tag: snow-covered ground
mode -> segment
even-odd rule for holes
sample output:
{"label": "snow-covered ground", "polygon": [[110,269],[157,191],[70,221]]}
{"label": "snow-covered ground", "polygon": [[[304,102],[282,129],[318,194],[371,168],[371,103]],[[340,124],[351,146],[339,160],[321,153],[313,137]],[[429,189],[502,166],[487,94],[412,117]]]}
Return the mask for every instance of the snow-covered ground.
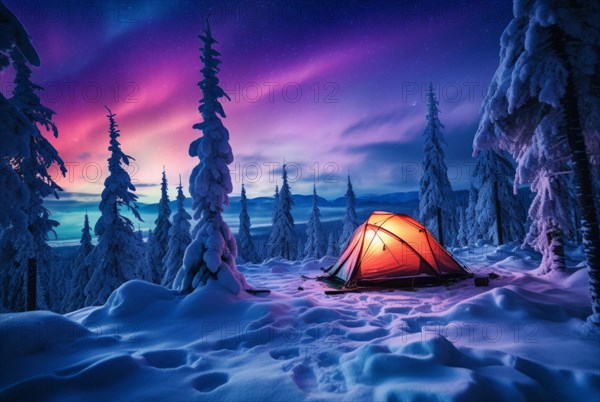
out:
{"label": "snow-covered ground", "polygon": [[319,268],[334,262],[330,257],[322,261],[288,262],[274,259],[264,264],[239,267],[252,285],[273,289],[270,295],[231,297],[208,288],[185,297],[159,286],[132,280],[118,289],[103,307],[88,308],[63,316],[46,312],[1,315],[0,400],[206,400],[225,401],[307,400],[384,401],[441,400],[493,401],[540,400],[597,401],[600,396],[600,338],[583,324],[590,312],[587,273],[582,268],[580,250],[570,250],[568,263],[573,270],[561,277],[536,277],[537,255],[509,246],[498,248],[457,249],[454,253],[476,273],[498,273],[488,287],[475,287],[472,278],[446,287],[421,288],[415,291],[390,291],[324,296],[325,284],[299,277],[319,275]]}

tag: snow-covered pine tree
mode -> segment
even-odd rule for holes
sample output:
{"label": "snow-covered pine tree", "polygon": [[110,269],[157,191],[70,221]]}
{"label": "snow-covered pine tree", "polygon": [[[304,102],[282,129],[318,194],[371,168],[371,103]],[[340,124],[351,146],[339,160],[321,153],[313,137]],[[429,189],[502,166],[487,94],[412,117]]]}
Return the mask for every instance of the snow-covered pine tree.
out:
{"label": "snow-covered pine tree", "polygon": [[475,245],[477,241],[481,239],[482,235],[481,230],[477,223],[477,216],[476,212],[477,202],[477,190],[474,186],[471,177],[471,183],[469,191],[468,203],[467,208],[465,212],[465,218],[468,226],[467,233],[468,244]]}
{"label": "snow-covered pine tree", "polygon": [[318,207],[318,198],[316,190],[316,183],[313,186],[313,200],[312,209],[308,219],[306,232],[307,234],[307,240],[305,246],[304,256],[310,258],[320,258],[325,254],[327,246],[325,236],[320,218],[320,211]]}
{"label": "snow-covered pine tree", "polygon": [[280,256],[288,260],[294,260],[296,252],[297,243],[293,217],[291,212],[293,204],[290,187],[288,183],[287,170],[286,164],[284,164],[282,170],[282,184],[281,189],[276,197],[276,201],[274,209],[274,219],[270,243],[271,255],[273,257]]}
{"label": "snow-covered pine tree", "polygon": [[36,309],[36,306],[47,306],[48,295],[43,293],[43,286],[48,283],[51,263],[54,258],[51,247],[47,244],[49,234],[60,224],[50,218],[50,212],[43,206],[43,198],[52,195],[58,199],[58,192],[62,190],[55,181],[48,169],[55,163],[63,177],[67,173],[64,164],[57,151],[44,136],[42,128],[52,133],[54,137],[58,137],[58,129],[52,120],[54,112],[42,104],[40,98],[35,92],[44,89],[31,82],[31,72],[21,52],[14,47],[11,56],[16,74],[14,81],[15,85],[10,103],[35,127],[37,133],[29,137],[29,156],[16,158],[16,171],[29,191],[29,202],[24,208],[27,215],[27,225],[26,232],[13,232],[21,274],[26,272],[27,310]]}
{"label": "snow-covered pine tree", "polygon": [[302,242],[302,239],[298,239],[298,246],[296,259],[301,262],[304,258],[304,246]]}
{"label": "snow-covered pine tree", "polygon": [[465,209],[461,207],[457,207],[457,213],[459,224],[459,228],[457,238],[457,242],[458,246],[463,247],[469,244],[469,225],[467,222]]}
{"label": "snow-covered pine tree", "polygon": [[88,215],[86,212],[84,219],[84,225],[81,231],[82,234],[76,260],[74,266],[74,270],[71,285],[71,289],[68,296],[65,311],[71,311],[79,309],[85,306],[85,289],[90,280],[93,273],[92,268],[86,261],[88,256],[92,252],[94,247],[92,243],[91,228],[90,228]]}
{"label": "snow-covered pine tree", "polygon": [[153,236],[151,240],[149,238],[146,250],[148,277],[150,282],[160,284],[165,275],[165,270],[163,262],[166,255],[169,241],[169,232],[172,225],[170,221],[171,210],[169,204],[170,200],[168,195],[168,191],[166,173],[163,166],[161,185],[161,196],[158,208],[158,216],[155,222],[155,228],[153,231]]}
{"label": "snow-covered pine tree", "polygon": [[243,262],[258,263],[258,258],[253,238],[250,231],[251,226],[250,219],[248,212],[247,199],[245,185],[242,184],[240,203],[241,207],[239,217],[239,229],[237,238],[238,250],[238,256]]}
{"label": "snow-covered pine tree", "polygon": [[339,250],[344,250],[346,247],[349,240],[360,223],[357,216],[355,208],[356,204],[356,199],[352,184],[350,179],[350,175],[348,175],[347,182],[347,190],[345,195],[346,201],[346,206],[345,215],[343,219],[343,224],[342,231],[339,237],[339,241],[338,246]]}
{"label": "snow-covered pine tree", "polygon": [[278,251],[273,245],[275,244],[276,238],[278,234],[275,229],[278,224],[281,215],[279,191],[278,185],[276,183],[274,196],[273,200],[272,217],[272,223],[271,230],[268,241],[267,246],[268,257],[274,257],[278,256]]}
{"label": "snow-covered pine tree", "polygon": [[422,175],[420,182],[419,203],[419,218],[421,223],[436,236],[442,245],[451,243],[455,238],[453,217],[455,212],[452,188],[447,175],[447,167],[444,161],[445,157],[443,149],[443,138],[440,130],[443,126],[438,118],[439,110],[432,83],[430,82],[427,105],[428,109],[427,124],[424,134],[425,138],[424,155]]}
{"label": "snow-covered pine tree", "polygon": [[20,265],[16,257],[17,255],[12,234],[14,231],[11,226],[3,231],[0,241],[0,298],[2,307],[8,311],[12,311],[17,312],[26,310],[25,280],[26,276],[20,268]]}
{"label": "snow-covered pine tree", "polygon": [[257,252],[258,262],[261,262],[268,258],[269,254],[269,251],[267,246],[268,240],[269,239],[261,239],[257,238],[256,241],[256,246]]}
{"label": "snow-covered pine tree", "polygon": [[566,267],[564,248],[565,238],[569,236],[573,231],[571,218],[568,207],[569,197],[564,197],[569,188],[563,176],[553,177],[551,171],[543,170],[532,180],[531,187],[535,195],[529,210],[529,216],[531,220],[531,225],[524,241],[542,254],[542,260],[538,274],[544,274],[557,271],[564,271]]}
{"label": "snow-covered pine tree", "polygon": [[556,120],[559,116],[550,114],[540,122],[528,152],[531,157],[529,167],[518,169],[517,180],[521,182],[530,182],[534,196],[529,209],[529,231],[525,239],[526,243],[542,254],[542,260],[538,274],[544,274],[554,271],[564,271],[566,267],[564,244],[567,238],[574,234],[574,229],[570,211],[574,200],[569,192],[568,178],[564,175],[555,173],[561,173],[569,169],[568,162],[565,156],[567,152],[567,145],[560,126],[561,122]]}
{"label": "snow-covered pine tree", "polygon": [[[30,139],[38,134],[38,129],[0,92],[0,146],[0,207],[0,228],[12,226],[17,230],[12,232],[13,237],[25,232],[28,224],[28,215],[24,207],[29,205],[29,190],[16,170],[21,159],[30,157]],[[0,2],[0,18],[2,25],[0,32],[0,73],[11,64],[11,54],[19,51],[30,65],[40,66],[39,57],[30,42],[29,36],[14,14]],[[15,240],[6,238],[6,240]]]}
{"label": "snow-covered pine tree", "polygon": [[192,240],[190,231],[191,227],[191,217],[184,207],[185,197],[183,193],[183,189],[180,175],[179,182],[177,200],[177,209],[173,216],[173,224],[169,232],[168,252],[163,261],[165,268],[165,276],[163,277],[162,284],[169,287],[172,285],[177,273],[182,266],[185,252]]}
{"label": "snow-covered pine tree", "polygon": [[127,207],[137,220],[142,221],[137,208],[137,196],[129,175],[122,165],[128,165],[133,158],[127,155],[122,150],[117,138],[121,135],[115,120],[115,116],[107,106],[109,126],[109,149],[108,167],[109,175],[105,180],[99,208],[101,215],[95,225],[94,230],[98,240],[98,244],[85,260],[94,270],[91,278],[85,289],[86,299],[86,305],[103,304],[114,290],[127,280],[134,279],[139,268],[143,254],[131,220],[121,214],[120,207]]}
{"label": "snow-covered pine tree", "polygon": [[204,35],[200,35],[203,45],[201,59],[204,65],[201,71],[204,78],[198,84],[203,93],[199,108],[204,122],[193,125],[204,134],[190,144],[189,155],[199,158],[200,162],[192,171],[190,179],[190,194],[193,200],[194,218],[200,220],[194,229],[193,240],[186,251],[183,265],[175,280],[175,288],[188,293],[209,283],[214,283],[234,294],[239,294],[247,285],[245,278],[237,269],[235,261],[237,250],[235,239],[222,217],[223,205],[229,205],[229,194],[233,189],[228,165],[233,162],[233,155],[229,141],[229,133],[218,116],[227,117],[219,100],[223,97],[229,98],[220,86],[217,75],[219,71],[220,55],[213,47],[216,42],[212,35],[210,27],[207,20]]}
{"label": "snow-covered pine tree", "polygon": [[152,282],[152,271],[148,268],[149,252],[150,248],[152,248],[154,243],[154,234],[152,229],[148,229],[146,242],[144,244],[142,248],[143,254],[145,258],[144,264],[138,264],[138,269],[135,274],[135,278],[138,279],[150,282]]}
{"label": "snow-covered pine tree", "polygon": [[328,236],[328,244],[326,252],[327,257],[328,256],[337,257],[339,253],[337,249],[334,235],[333,231],[331,231]]}
{"label": "snow-covered pine tree", "polygon": [[[576,185],[576,197],[581,208],[582,234],[589,273],[593,315],[587,320],[600,327],[600,233],[591,162],[598,161],[600,147],[597,133],[600,129],[600,96],[593,83],[597,81],[600,38],[600,4],[583,0],[535,0],[515,2],[513,9],[514,17],[503,33],[501,39],[500,64],[494,75],[483,105],[482,118],[474,142],[475,151],[490,148],[508,150],[518,162],[516,184],[538,182],[538,191],[550,195],[556,185],[551,179],[562,173],[539,163],[539,152],[543,151],[556,160],[571,159]],[[565,134],[564,140],[555,137],[549,141],[535,139],[540,136],[550,137],[549,128]],[[534,150],[534,143],[540,144],[541,149]]]}
{"label": "snow-covered pine tree", "polygon": [[509,241],[522,241],[524,234],[523,224],[525,216],[525,212],[518,197],[514,194],[512,183],[515,173],[513,166],[510,162],[502,153],[491,150],[484,150],[479,153],[473,175],[473,183],[478,189],[475,211],[476,221],[474,225],[485,230],[484,238],[499,245]]}

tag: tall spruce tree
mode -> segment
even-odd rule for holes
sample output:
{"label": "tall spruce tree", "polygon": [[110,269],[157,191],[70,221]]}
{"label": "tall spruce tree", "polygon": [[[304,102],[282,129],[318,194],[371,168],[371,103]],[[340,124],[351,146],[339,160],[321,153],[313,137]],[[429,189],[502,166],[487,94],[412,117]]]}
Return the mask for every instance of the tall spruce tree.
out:
{"label": "tall spruce tree", "polygon": [[280,256],[289,260],[294,260],[296,253],[297,242],[294,224],[294,220],[291,211],[293,206],[293,202],[287,174],[287,165],[284,164],[282,170],[282,185],[276,200],[274,211],[274,219],[270,241],[271,257]]}
{"label": "tall spruce tree", "polygon": [[313,186],[313,200],[312,209],[308,219],[306,232],[307,236],[304,252],[304,256],[310,258],[320,258],[325,254],[327,245],[321,221],[320,220],[320,211],[318,207],[318,198],[316,190],[316,183]]}
{"label": "tall spruce tree", "polygon": [[169,241],[169,232],[172,226],[170,221],[171,209],[170,210],[166,173],[164,167],[163,168],[161,183],[161,196],[158,208],[158,216],[155,222],[155,227],[152,239],[149,239],[146,249],[147,263],[147,268],[149,272],[149,280],[154,283],[161,283],[165,275],[165,269],[163,262],[166,255]]}
{"label": "tall spruce tree", "polygon": [[194,239],[186,251],[184,263],[175,280],[175,287],[184,292],[189,292],[213,282],[233,294],[239,294],[247,285],[245,278],[237,269],[235,261],[237,250],[236,241],[222,216],[223,206],[229,204],[229,194],[233,189],[228,165],[233,162],[233,155],[229,141],[229,132],[224,126],[220,117],[225,118],[225,113],[219,99],[223,97],[229,98],[220,86],[218,77],[220,53],[212,48],[216,41],[212,35],[208,21],[203,35],[199,35],[203,43],[201,59],[204,65],[201,71],[203,78],[198,84],[202,91],[203,95],[198,109],[202,116],[203,122],[194,125],[194,129],[202,130],[203,136],[190,143],[189,156],[199,158],[199,163],[193,170],[190,177],[190,194],[193,200],[194,218],[200,221],[194,229]]}
{"label": "tall spruce tree", "polygon": [[142,221],[136,201],[135,187],[123,165],[128,165],[133,158],[127,155],[122,150],[117,138],[121,135],[115,120],[115,116],[107,106],[108,113],[107,117],[109,121],[109,149],[108,167],[109,175],[105,180],[99,208],[101,215],[95,225],[94,230],[99,242],[86,260],[94,269],[92,276],[85,289],[86,299],[86,305],[101,304],[105,302],[112,291],[128,280],[136,277],[143,254],[131,220],[121,214],[121,208],[126,207],[138,220]]}
{"label": "tall spruce tree", "polygon": [[[593,84],[598,76],[598,49],[600,45],[600,4],[581,0],[534,0],[515,2],[513,9],[514,17],[502,34],[499,66],[494,75],[483,105],[481,122],[474,141],[475,151],[490,148],[508,150],[518,162],[516,183],[532,183],[532,189],[539,194],[550,194],[559,190],[561,171],[556,171],[554,165],[548,165],[548,161],[569,160],[575,178],[577,203],[581,206],[581,230],[589,273],[593,315],[587,320],[600,327],[600,230],[591,162],[597,161],[600,154],[598,135],[600,128],[600,95]],[[550,237],[557,235],[557,226],[561,216],[542,216],[538,214],[555,213],[543,208],[534,208],[535,200],[532,205],[539,220],[551,223],[555,228],[545,230]],[[560,239],[545,240],[547,246]],[[536,195],[543,206],[542,195]]]}
{"label": "tall spruce tree", "polygon": [[239,229],[237,238],[238,250],[238,256],[243,262],[258,263],[258,258],[253,238],[250,231],[251,226],[250,219],[248,212],[247,197],[244,183],[242,186],[240,204],[241,207],[239,217]]}
{"label": "tall spruce tree", "polygon": [[425,140],[422,176],[420,181],[419,204],[419,219],[428,230],[435,234],[442,245],[449,245],[454,239],[454,216],[455,210],[451,185],[447,175],[447,169],[443,147],[444,141],[441,132],[442,125],[439,119],[438,101],[436,100],[433,86],[430,82],[427,105],[428,110],[427,119],[427,124],[424,134]]}
{"label": "tall spruce tree", "polygon": [[349,240],[358,226],[360,225],[355,208],[356,204],[356,198],[350,178],[350,175],[348,175],[347,180],[347,190],[345,195],[346,201],[346,207],[345,214],[343,221],[342,231],[339,238],[339,250],[344,250],[346,247]]}
{"label": "tall spruce tree", "polygon": [[[25,209],[29,202],[29,190],[16,170],[21,160],[30,157],[30,138],[37,136],[39,131],[1,92],[0,94],[0,187],[0,228],[13,227],[11,238],[5,237],[7,247],[14,247],[8,244],[16,236],[25,233],[28,225],[28,214]],[[0,2],[0,19],[2,23],[2,29],[0,29],[0,73],[13,62],[12,56],[18,51],[30,65],[40,66],[39,56],[30,42],[29,36],[14,14]],[[3,285],[9,285],[3,281]]]}
{"label": "tall spruce tree", "polygon": [[47,243],[49,236],[60,223],[50,218],[50,213],[43,205],[44,198],[51,195],[58,198],[58,192],[62,191],[48,170],[53,164],[57,165],[62,176],[66,175],[66,169],[56,150],[44,136],[42,128],[52,133],[54,137],[58,137],[58,129],[52,120],[55,113],[41,103],[40,97],[35,92],[44,89],[31,81],[31,72],[21,52],[15,48],[10,52],[16,74],[14,81],[15,85],[10,103],[35,127],[36,132],[31,134],[28,140],[29,148],[28,156],[19,157],[14,160],[17,172],[28,190],[29,196],[28,204],[24,207],[27,224],[26,231],[20,233],[16,225],[13,235],[19,269],[16,275],[26,275],[27,310],[32,310],[38,307],[47,307],[50,295],[44,294],[43,283],[48,283],[53,257],[51,248]]}
{"label": "tall spruce tree", "polygon": [[162,280],[163,286],[172,286],[174,280],[179,270],[182,266],[185,252],[192,240],[190,231],[191,227],[191,216],[186,210],[184,204],[186,198],[184,194],[180,175],[179,182],[177,200],[177,209],[173,217],[173,223],[169,231],[168,251],[164,258],[163,263],[165,267],[165,274]]}

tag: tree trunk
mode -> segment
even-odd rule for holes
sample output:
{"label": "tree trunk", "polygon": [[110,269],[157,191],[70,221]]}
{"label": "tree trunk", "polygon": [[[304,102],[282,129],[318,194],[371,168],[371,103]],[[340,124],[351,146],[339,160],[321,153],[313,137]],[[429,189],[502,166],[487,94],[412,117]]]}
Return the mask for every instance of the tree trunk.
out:
{"label": "tree trunk", "polygon": [[572,73],[569,73],[566,91],[563,101],[566,121],[566,131],[568,143],[572,156],[576,195],[581,209],[581,232],[587,261],[590,284],[590,291],[592,302],[592,309],[593,313],[589,321],[600,327],[600,229],[596,209],[594,191],[590,165],[586,149],[583,132],[581,127],[576,90],[573,80]]}
{"label": "tree trunk", "polygon": [[550,264],[550,271],[554,271],[561,272],[565,271],[565,263],[564,242],[564,238],[563,233],[559,225],[553,224],[549,229],[547,234],[548,238],[549,250],[551,259]]}
{"label": "tree trunk", "polygon": [[497,181],[494,181],[493,186],[494,198],[496,214],[496,222],[497,238],[498,246],[504,244],[503,234],[502,217],[502,212],[499,198],[498,189],[498,185]]}
{"label": "tree trunk", "polygon": [[575,233],[575,242],[578,244],[582,242],[581,233],[581,225],[579,214],[578,212],[579,206],[576,199],[574,204],[577,204],[573,206],[573,222]]}
{"label": "tree trunk", "polygon": [[443,233],[442,224],[442,212],[440,207],[438,207],[437,210],[437,217],[438,235],[438,239],[442,248],[444,245]]}
{"label": "tree trunk", "polygon": [[26,310],[31,311],[36,310],[37,292],[37,260],[34,258],[28,258],[27,283],[27,297]]}

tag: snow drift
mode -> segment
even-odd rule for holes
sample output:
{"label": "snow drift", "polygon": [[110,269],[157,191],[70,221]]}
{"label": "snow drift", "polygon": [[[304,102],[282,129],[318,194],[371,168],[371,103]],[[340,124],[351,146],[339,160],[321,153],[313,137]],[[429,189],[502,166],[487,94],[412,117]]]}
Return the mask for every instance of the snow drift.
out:
{"label": "snow drift", "polygon": [[[534,255],[506,246],[498,249],[461,249],[455,251],[475,272],[500,274],[488,288],[475,287],[471,281],[458,282],[448,287],[421,288],[414,292],[398,291],[324,296],[322,283],[301,278],[299,274],[318,275],[320,267],[333,263],[332,259],[291,262],[276,258],[261,265],[243,265],[238,268],[251,282],[274,290],[267,296],[235,296],[224,292],[217,286],[208,286],[185,297],[164,287],[140,281],[129,281],[114,292],[103,306],[86,308],[63,316],[44,311],[1,315],[1,400],[212,400],[501,400],[595,400],[600,393],[600,348],[597,335],[586,331],[585,320],[590,311],[586,272],[580,270],[552,281],[532,274],[537,261]],[[582,259],[581,253],[570,255],[572,259]]]}

